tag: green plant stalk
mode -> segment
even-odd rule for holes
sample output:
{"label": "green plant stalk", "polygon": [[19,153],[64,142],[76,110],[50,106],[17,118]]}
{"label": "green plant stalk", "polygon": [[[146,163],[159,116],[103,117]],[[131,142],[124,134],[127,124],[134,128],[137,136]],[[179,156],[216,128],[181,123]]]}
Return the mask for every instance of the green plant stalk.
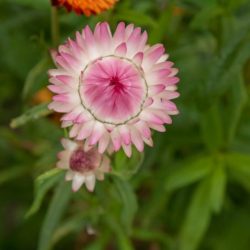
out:
{"label": "green plant stalk", "polygon": [[59,21],[58,10],[57,8],[52,6],[51,11],[51,33],[52,43],[55,48],[59,43],[60,34]]}

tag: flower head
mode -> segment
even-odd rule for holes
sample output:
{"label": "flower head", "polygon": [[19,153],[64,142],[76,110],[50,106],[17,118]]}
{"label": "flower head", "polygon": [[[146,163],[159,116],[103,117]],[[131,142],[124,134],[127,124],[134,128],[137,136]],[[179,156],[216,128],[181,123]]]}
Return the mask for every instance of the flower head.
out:
{"label": "flower head", "polygon": [[103,174],[110,171],[110,162],[109,158],[105,155],[100,154],[95,147],[89,148],[88,149],[84,148],[82,144],[73,141],[68,139],[62,139],[61,142],[65,150],[59,153],[58,156],[59,160],[57,164],[57,167],[68,170],[65,177],[66,180],[72,180],[72,187],[73,191],[77,191],[84,183],[89,191],[93,191],[95,186],[96,179],[101,180],[105,179]]}
{"label": "flower head", "polygon": [[89,16],[92,14],[98,14],[104,11],[109,9],[115,4],[116,0],[52,0],[52,4],[55,6],[63,6],[69,11],[73,10],[74,11],[78,14],[86,14],[84,15]]}
{"label": "flower head", "polygon": [[126,27],[124,23],[119,24],[113,36],[107,23],[98,23],[93,33],[88,26],[81,33],[77,33],[75,41],[69,39],[66,44],[59,46],[58,52],[51,53],[58,69],[49,70],[50,84],[49,89],[56,94],[49,108],[59,112],[65,113],[62,118],[62,127],[70,127],[70,137],[80,140],[84,140],[87,146],[98,144],[98,149],[101,154],[107,149],[117,151],[122,147],[127,155],[131,156],[131,147],[132,143],[139,151],[143,151],[145,143],[152,146],[151,132],[150,128],[161,132],[165,131],[164,125],[172,122],[170,116],[178,113],[176,106],[171,100],[179,96],[176,85],[179,80],[176,76],[178,70],[173,67],[173,63],[167,60],[167,55],[162,44],[157,44],[153,46],[146,45],[147,39],[147,32],[142,33],[140,28],[136,28],[131,24]]}

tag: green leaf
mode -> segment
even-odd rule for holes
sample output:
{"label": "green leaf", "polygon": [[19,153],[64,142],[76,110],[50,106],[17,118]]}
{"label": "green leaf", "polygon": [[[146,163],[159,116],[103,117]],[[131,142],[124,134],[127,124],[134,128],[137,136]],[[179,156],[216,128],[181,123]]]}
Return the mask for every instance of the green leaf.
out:
{"label": "green leaf", "polygon": [[133,150],[131,158],[128,158],[123,151],[124,150],[121,150],[114,155],[113,168],[111,174],[118,176],[124,179],[128,179],[132,176],[137,173],[143,161],[144,155],[144,154],[137,151],[138,150]]}
{"label": "green leaf", "polygon": [[226,121],[225,128],[226,134],[226,138],[229,143],[232,143],[236,133],[236,130],[244,108],[247,102],[247,91],[242,77],[241,74],[239,74],[231,79],[233,79],[233,84],[231,85],[230,94],[230,100],[228,104],[228,112],[226,112],[225,123]]}
{"label": "green leaf", "polygon": [[204,105],[208,106],[213,104],[215,99],[221,96],[230,87],[231,83],[231,78],[236,74],[242,72],[242,67],[250,55],[250,48],[249,44],[250,34],[250,29],[249,20],[242,25],[238,25],[230,34],[230,39],[226,39],[226,43],[222,45],[222,49],[220,54],[213,63],[210,73],[207,79],[206,86],[206,91],[202,97],[206,96],[208,98],[205,98],[206,104]]}
{"label": "green leaf", "polygon": [[240,172],[250,178],[250,156],[249,154],[239,153],[231,153],[226,155],[226,161],[228,165],[232,171]]}
{"label": "green leaf", "polygon": [[219,218],[219,221],[215,221],[214,225],[211,229],[211,233],[209,234],[209,238],[213,240],[209,243],[209,249],[214,250],[249,250],[249,244],[250,232],[249,227],[250,215],[248,206],[241,206],[237,205],[234,209],[227,209],[227,211],[224,215]]}
{"label": "green leaf", "polygon": [[135,229],[133,229],[133,237],[140,240],[145,241],[151,242],[152,240],[153,242],[157,241],[161,242],[164,247],[164,249],[173,249],[174,243],[173,239],[168,235],[164,232],[158,231],[152,231],[151,229],[137,228]]}
{"label": "green leaf", "polygon": [[197,158],[192,160],[190,163],[186,164],[182,167],[173,171],[173,172],[169,174],[166,180],[166,184],[165,188],[170,191],[172,191],[176,189],[184,187],[197,181],[200,180],[209,174],[213,166],[213,160],[209,157],[199,157]]}
{"label": "green leaf", "polygon": [[63,238],[71,233],[76,233],[83,229],[86,224],[87,224],[86,217],[87,217],[85,212],[83,212],[83,213],[75,215],[71,217],[60,225],[54,233],[51,242],[51,246],[53,246]]}
{"label": "green leaf", "polygon": [[214,152],[218,150],[222,145],[223,144],[222,127],[222,122],[220,112],[219,110],[219,106],[215,104],[202,114],[201,121],[201,127],[202,137],[206,146],[209,151]]}
{"label": "green leaf", "polygon": [[46,1],[40,0],[32,1],[34,0],[15,0],[16,5],[17,4],[20,4],[32,7],[38,9],[42,9],[49,10],[49,6],[50,7],[48,3]]}
{"label": "green leaf", "polygon": [[148,26],[152,28],[158,27],[157,26],[157,24],[153,18],[148,15],[145,14],[141,12],[132,10],[131,9],[129,10],[123,10],[116,15],[116,19],[118,20],[122,20],[127,22],[134,23],[137,25],[144,26]]}
{"label": "green leaf", "polygon": [[104,219],[109,228],[113,231],[113,235],[117,236],[114,242],[115,243],[118,245],[117,249],[122,250],[134,250],[132,243],[129,237],[125,234],[124,230],[120,225],[110,214],[106,214]]}
{"label": "green leaf", "polygon": [[208,6],[213,5],[218,1],[216,0],[202,0],[204,1],[196,0],[187,0],[189,1],[185,1],[185,2],[194,4],[201,8],[204,8]]}
{"label": "green leaf", "polygon": [[225,158],[226,160],[227,165],[230,171],[230,176],[233,178],[243,186],[250,192],[250,157],[248,154],[238,153],[229,153],[231,154],[227,154]]}
{"label": "green leaf", "polygon": [[197,249],[209,225],[211,215],[210,208],[210,200],[208,195],[210,191],[210,181],[208,177],[200,182],[193,195],[191,201],[190,205],[189,205],[186,217],[181,229],[180,234],[180,246],[179,250],[193,250]]}
{"label": "green leaf", "polygon": [[211,187],[210,192],[211,202],[211,206],[212,210],[216,213],[219,213],[221,210],[223,204],[225,193],[226,184],[227,178],[223,164],[217,164],[219,165],[215,167],[213,172],[211,176]]}
{"label": "green leaf", "polygon": [[38,250],[46,250],[50,249],[52,236],[66,209],[70,199],[72,192],[70,186],[71,185],[63,180],[62,180],[60,184],[58,186],[53,196],[44,220],[42,226],[39,237],[38,246]]}
{"label": "green leaf", "polygon": [[232,171],[228,172],[230,173],[230,177],[241,185],[249,192],[250,192],[250,180],[249,176],[244,175],[242,172]]}
{"label": "green leaf", "polygon": [[150,43],[153,44],[163,40],[164,36],[168,33],[170,28],[172,28],[173,24],[173,20],[174,4],[169,2],[168,6],[164,12],[161,15],[157,21],[157,26],[153,28],[151,34],[149,34]]}
{"label": "green leaf", "polygon": [[25,217],[27,218],[34,214],[38,211],[45,196],[49,189],[51,189],[58,181],[62,179],[63,173],[64,172],[59,169],[53,169],[39,176],[35,181],[35,197],[33,202],[30,208],[26,214]]}
{"label": "green leaf", "polygon": [[9,181],[19,177],[27,173],[30,168],[29,167],[21,166],[11,166],[11,168],[8,168],[0,172],[0,185],[1,185]]}
{"label": "green leaf", "polygon": [[108,237],[103,233],[102,232],[102,237],[100,237],[98,241],[95,241],[88,245],[89,246],[84,246],[84,247],[80,249],[84,250],[101,250],[105,249],[105,248],[108,243],[110,239],[108,239]]}
{"label": "green leaf", "polygon": [[10,124],[11,128],[16,128],[21,126],[32,120],[38,119],[38,118],[46,116],[52,113],[52,111],[48,109],[48,103],[44,103],[33,107],[25,112],[25,113],[18,117],[12,120]]}
{"label": "green leaf", "polygon": [[113,179],[116,187],[120,196],[122,202],[122,206],[121,219],[123,226],[124,224],[125,231],[129,233],[131,230],[132,225],[135,214],[138,208],[137,199],[135,194],[133,190],[128,181],[124,181],[124,180],[118,177],[114,177]]}
{"label": "green leaf", "polygon": [[228,10],[229,8],[232,12],[238,9],[239,8],[249,0],[229,0],[228,3]]}
{"label": "green leaf", "polygon": [[224,12],[225,11],[224,8],[223,8],[217,4],[214,3],[214,4],[209,5],[204,8],[195,15],[191,23],[191,27],[194,28],[204,29],[204,27],[208,26],[209,22],[213,19],[219,17],[217,16],[221,16]]}
{"label": "green leaf", "polygon": [[23,93],[22,94],[23,98],[27,98],[32,88],[32,86],[36,84],[37,80],[42,73],[44,73],[47,68],[48,63],[48,59],[47,55],[43,57],[42,57],[38,63],[31,69],[26,78],[23,89]]}

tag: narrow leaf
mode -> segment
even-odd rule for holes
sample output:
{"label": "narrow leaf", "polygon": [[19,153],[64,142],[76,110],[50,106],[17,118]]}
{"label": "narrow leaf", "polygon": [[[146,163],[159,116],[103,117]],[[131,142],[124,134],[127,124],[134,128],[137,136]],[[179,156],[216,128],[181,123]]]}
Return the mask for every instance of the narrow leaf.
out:
{"label": "narrow leaf", "polygon": [[249,192],[250,192],[250,180],[249,176],[244,175],[242,172],[232,171],[229,172],[231,178],[237,182]]}
{"label": "narrow leaf", "polygon": [[173,190],[184,187],[199,180],[200,180],[206,176],[211,171],[213,164],[213,162],[211,158],[207,157],[200,157],[198,158],[193,160],[193,161],[174,171],[168,176],[166,182],[166,186],[165,186],[167,190]]}
{"label": "narrow leaf", "polygon": [[53,246],[62,239],[66,236],[71,233],[76,233],[83,229],[87,222],[86,218],[89,213],[82,212],[81,214],[78,214],[71,217],[67,220],[65,221],[61,224],[60,225],[54,233],[51,242],[52,242],[51,245]]}
{"label": "narrow leaf", "polygon": [[180,250],[193,250],[197,249],[209,225],[211,215],[210,210],[210,200],[208,196],[210,189],[210,179],[203,179],[199,184],[194,193],[192,197],[191,202],[188,208],[187,215],[181,229],[180,238]]}
{"label": "narrow leaf", "polygon": [[202,114],[201,121],[201,127],[202,137],[206,146],[208,150],[212,152],[216,151],[221,147],[223,143],[222,128],[222,122],[220,113],[218,105],[214,105],[207,110],[207,111]]}
{"label": "narrow leaf", "polygon": [[195,15],[191,23],[191,27],[193,28],[197,28],[204,29],[205,26],[206,28],[211,20],[216,18],[224,13],[224,9],[219,5],[215,3],[210,5],[209,5],[204,8]]}
{"label": "narrow leaf", "polygon": [[46,56],[42,57],[40,61],[32,68],[28,74],[24,84],[23,92],[22,94],[23,98],[26,98],[29,94],[33,85],[35,85],[38,78],[41,74],[42,73],[47,69],[48,60],[47,53]]}
{"label": "narrow leaf", "polygon": [[245,175],[249,177],[250,179],[250,156],[249,154],[239,153],[231,153],[226,155],[226,160],[228,165],[233,171],[240,172]]}
{"label": "narrow leaf", "polygon": [[71,191],[70,184],[66,182],[63,179],[59,185],[56,190],[54,196],[53,196],[47,212],[40,232],[38,244],[38,250],[46,250],[50,249],[52,236],[58,224],[66,209],[67,205],[68,204],[72,193]]}
{"label": "narrow leaf", "polygon": [[249,41],[250,31],[249,20],[242,25],[237,27],[232,34],[232,30],[229,37],[233,39],[226,39],[226,43],[222,47],[220,55],[213,63],[213,67],[211,67],[211,71],[207,79],[206,86],[206,93],[203,94],[209,98],[206,98],[206,105],[212,105],[215,99],[225,93],[225,91],[229,88],[231,84],[230,80],[234,74],[241,72],[243,65],[250,56],[250,52]]}
{"label": "narrow leaf", "polygon": [[238,153],[231,153],[227,155],[226,156],[226,162],[229,169],[229,172],[230,176],[238,182],[250,192],[250,157],[248,154]]}
{"label": "narrow leaf", "polygon": [[226,121],[225,128],[226,134],[226,138],[229,143],[233,143],[232,142],[235,136],[237,127],[242,114],[244,108],[247,102],[247,91],[242,77],[241,74],[239,74],[232,78],[233,84],[231,85],[230,94],[230,101],[228,104],[228,109],[227,107],[228,112],[226,112],[226,116],[224,120]]}
{"label": "narrow leaf", "polygon": [[219,213],[221,210],[223,204],[225,192],[227,176],[226,175],[224,167],[222,164],[218,164],[220,165],[216,166],[211,176],[211,188],[210,192],[211,200],[211,206],[212,210],[216,213]]}
{"label": "narrow leaf", "polygon": [[33,202],[30,208],[26,214],[25,217],[27,218],[34,214],[38,211],[45,196],[48,191],[61,179],[62,179],[63,173],[60,169],[53,169],[39,176],[35,181],[35,197]]}
{"label": "narrow leaf", "polygon": [[133,10],[129,9],[131,10],[123,10],[118,14],[116,16],[117,19],[120,20],[126,21],[131,23],[135,23],[137,25],[145,25],[149,26],[153,28],[157,27],[157,24],[153,18],[148,15],[145,14],[141,12]]}
{"label": "narrow leaf", "polygon": [[0,172],[0,185],[4,184],[5,183],[21,176],[28,172],[30,168],[26,166],[13,166],[10,168],[8,168]]}
{"label": "narrow leaf", "polygon": [[104,219],[106,223],[110,228],[113,232],[116,237],[115,243],[118,245],[117,249],[122,250],[133,250],[134,248],[130,239],[125,233],[123,228],[122,228],[120,224],[118,224],[117,220],[116,220],[109,215],[111,214],[106,214]]}
{"label": "narrow leaf", "polygon": [[165,232],[157,231],[152,231],[151,229],[137,228],[135,229],[133,229],[133,237],[140,240],[145,241],[151,242],[152,241],[157,241],[161,242],[164,247],[164,249],[172,249],[174,246],[174,242],[172,238],[167,234]]}
{"label": "narrow leaf", "polygon": [[49,110],[47,106],[48,106],[48,103],[44,103],[33,107],[25,112],[25,113],[20,116],[16,118],[11,121],[10,125],[12,128],[16,128],[23,125],[28,122],[32,120],[38,119],[38,118],[46,116],[52,113],[53,112]]}
{"label": "narrow leaf", "polygon": [[135,214],[138,208],[138,206],[136,196],[133,190],[128,181],[125,181],[120,178],[116,177],[113,178],[116,187],[120,195],[120,197],[122,201],[122,208],[121,219],[123,226],[124,224],[125,230],[126,232],[130,232]]}

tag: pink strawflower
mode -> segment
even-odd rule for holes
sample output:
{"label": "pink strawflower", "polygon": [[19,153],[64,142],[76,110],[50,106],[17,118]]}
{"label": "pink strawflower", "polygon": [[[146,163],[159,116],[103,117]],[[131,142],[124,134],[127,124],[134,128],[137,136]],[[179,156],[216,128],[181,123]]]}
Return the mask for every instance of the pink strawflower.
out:
{"label": "pink strawflower", "polygon": [[118,151],[122,147],[127,155],[131,156],[131,147],[132,143],[139,151],[143,151],[145,143],[152,147],[151,128],[161,132],[165,131],[164,124],[172,124],[170,116],[178,114],[176,106],[171,100],[179,96],[176,85],[179,80],[175,75],[178,71],[168,59],[168,57],[162,44],[157,44],[153,46],[146,45],[147,39],[147,33],[139,28],[134,28],[133,23],[127,26],[122,22],[120,22],[113,36],[107,23],[98,23],[93,33],[87,25],[81,33],[77,32],[75,41],[70,39],[63,45],[59,46],[58,52],[51,53],[58,69],[49,70],[50,84],[49,89],[56,94],[49,108],[66,114],[62,117],[62,127],[70,127],[70,137],[81,140],[88,146],[98,144],[98,149],[101,154],[107,149]]}
{"label": "pink strawflower", "polygon": [[62,139],[61,142],[65,150],[60,152],[58,155],[59,160],[57,164],[57,167],[68,170],[65,176],[66,181],[72,180],[72,189],[74,192],[78,191],[81,186],[85,183],[86,187],[89,191],[93,191],[95,186],[96,179],[101,180],[105,179],[103,174],[110,171],[110,162],[109,158],[105,155],[99,153],[95,147],[89,148],[85,148],[82,143],[73,141],[68,139]]}

